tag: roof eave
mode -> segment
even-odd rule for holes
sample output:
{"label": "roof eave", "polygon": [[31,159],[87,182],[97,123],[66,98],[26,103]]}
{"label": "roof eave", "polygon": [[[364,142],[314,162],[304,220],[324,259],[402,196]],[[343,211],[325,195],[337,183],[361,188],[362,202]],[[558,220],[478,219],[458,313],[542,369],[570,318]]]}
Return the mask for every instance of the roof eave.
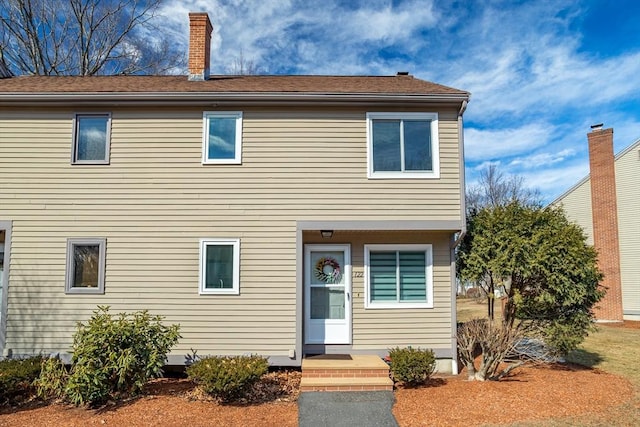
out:
{"label": "roof eave", "polygon": [[272,93],[258,92],[144,92],[97,92],[33,93],[0,93],[0,105],[33,105],[31,106],[68,104],[79,105],[112,105],[116,104],[139,105],[205,105],[218,104],[231,105],[235,104],[250,105],[273,105],[332,104],[348,105],[400,103],[414,104],[431,103],[446,103],[457,104],[469,99],[469,93],[435,94],[389,94],[367,93],[296,93],[276,92]]}

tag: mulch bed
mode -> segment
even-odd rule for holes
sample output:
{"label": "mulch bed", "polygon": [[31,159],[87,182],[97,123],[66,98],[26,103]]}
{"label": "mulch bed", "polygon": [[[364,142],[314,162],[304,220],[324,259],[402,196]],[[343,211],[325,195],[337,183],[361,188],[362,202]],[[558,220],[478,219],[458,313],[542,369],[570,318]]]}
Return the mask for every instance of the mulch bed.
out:
{"label": "mulch bed", "polygon": [[[499,424],[540,420],[553,417],[589,416],[608,411],[633,399],[634,389],[627,379],[598,370],[571,365],[557,365],[548,367],[526,367],[517,369],[514,375],[499,382],[469,382],[464,375],[434,378],[427,387],[397,389],[393,413],[401,426],[473,426],[485,424]],[[0,426],[153,426],[178,426],[193,427],[214,425],[233,426],[296,426],[298,415],[296,399],[300,376],[298,371],[282,371],[272,373],[249,399],[236,404],[222,404],[198,395],[190,381],[183,379],[160,379],[149,384],[143,397],[124,402],[112,403],[102,408],[89,410],[56,403],[48,405],[34,402],[15,408],[0,408]]]}
{"label": "mulch bed", "polygon": [[479,426],[485,424],[508,424],[516,422],[579,416],[601,413],[615,406],[624,404],[634,399],[634,389],[629,380],[597,369],[586,368],[578,365],[552,365],[518,368],[511,377],[498,381],[467,381],[464,373],[457,377],[435,378],[429,387],[400,389],[396,391],[396,402],[393,413],[401,426]]}

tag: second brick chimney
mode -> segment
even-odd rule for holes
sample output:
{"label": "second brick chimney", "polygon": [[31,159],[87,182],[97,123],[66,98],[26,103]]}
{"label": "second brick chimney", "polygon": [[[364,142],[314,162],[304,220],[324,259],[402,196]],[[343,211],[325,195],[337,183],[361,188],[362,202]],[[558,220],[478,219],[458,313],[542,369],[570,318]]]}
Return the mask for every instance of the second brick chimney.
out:
{"label": "second brick chimney", "polygon": [[188,79],[192,81],[202,81],[209,79],[210,61],[210,45],[211,35],[213,28],[207,13],[189,13],[190,27],[189,57],[188,64],[189,74]]}
{"label": "second brick chimney", "polygon": [[606,294],[599,304],[595,311],[597,321],[623,322],[623,313],[618,230],[618,216],[615,171],[613,148],[613,129],[602,129],[602,124],[592,126],[593,131],[588,134],[590,169],[591,199],[592,210],[594,246],[598,253],[598,265],[604,276],[600,286],[606,287]]}

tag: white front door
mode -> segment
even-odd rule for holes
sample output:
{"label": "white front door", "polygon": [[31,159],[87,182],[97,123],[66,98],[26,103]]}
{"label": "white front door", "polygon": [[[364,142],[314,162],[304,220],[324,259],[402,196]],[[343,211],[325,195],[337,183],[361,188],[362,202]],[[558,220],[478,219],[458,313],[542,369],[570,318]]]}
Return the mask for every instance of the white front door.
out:
{"label": "white front door", "polygon": [[305,245],[305,287],[305,344],[351,344],[351,270],[350,245],[319,245]]}

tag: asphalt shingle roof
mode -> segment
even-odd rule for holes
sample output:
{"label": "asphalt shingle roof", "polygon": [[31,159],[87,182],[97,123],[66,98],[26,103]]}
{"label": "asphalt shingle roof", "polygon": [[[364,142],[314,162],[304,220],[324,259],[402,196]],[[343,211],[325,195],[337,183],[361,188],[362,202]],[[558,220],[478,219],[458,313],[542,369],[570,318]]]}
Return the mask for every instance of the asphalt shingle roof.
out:
{"label": "asphalt shingle roof", "polygon": [[257,75],[255,76],[212,76],[207,81],[188,81],[187,76],[93,76],[89,77],[67,76],[22,76],[0,79],[0,93],[25,94],[48,93],[52,94],[77,93],[231,93],[298,93],[321,94],[359,94],[448,95],[469,96],[467,92],[404,75],[394,76],[311,76]]}

